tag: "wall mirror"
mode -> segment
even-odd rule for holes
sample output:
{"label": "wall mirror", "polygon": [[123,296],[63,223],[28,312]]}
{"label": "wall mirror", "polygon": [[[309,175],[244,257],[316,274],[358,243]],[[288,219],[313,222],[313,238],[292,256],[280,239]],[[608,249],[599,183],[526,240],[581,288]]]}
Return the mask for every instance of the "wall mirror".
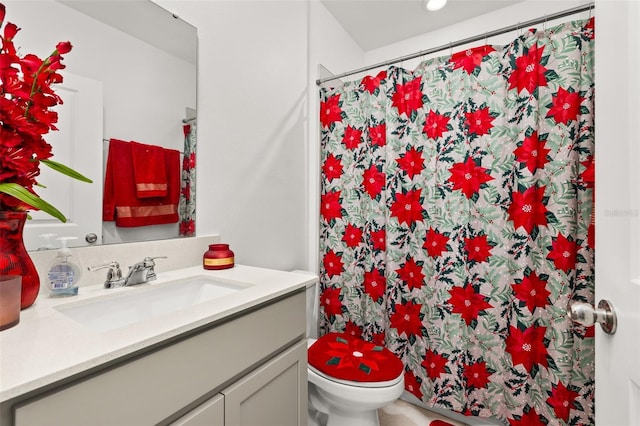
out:
{"label": "wall mirror", "polygon": [[[70,40],[74,48],[65,57],[64,83],[56,91],[65,102],[59,109],[59,132],[51,132],[45,137],[53,147],[54,159],[67,164],[93,179],[93,184],[81,183],[43,169],[40,182],[48,187],[37,191],[67,216],[69,222],[62,224],[41,212],[31,212],[32,218],[25,227],[24,239],[28,250],[59,247],[56,237],[75,236],[68,246],[109,244],[179,237],[179,223],[123,228],[102,220],[103,180],[110,138],[131,141],[184,151],[185,138],[184,125],[190,123],[195,129],[197,56],[197,29],[150,0],[132,0],[126,1],[40,0],[36,1],[4,0],[7,12],[6,19],[22,28],[15,40],[22,53],[34,53],[43,58],[54,49],[56,42]],[[90,243],[84,238],[92,233],[96,235],[96,242]],[[41,237],[52,233],[54,237]]]}

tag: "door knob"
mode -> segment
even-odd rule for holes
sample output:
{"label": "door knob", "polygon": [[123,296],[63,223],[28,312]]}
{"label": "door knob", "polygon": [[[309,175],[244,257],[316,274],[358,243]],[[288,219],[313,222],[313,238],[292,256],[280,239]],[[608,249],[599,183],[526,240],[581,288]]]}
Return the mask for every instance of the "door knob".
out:
{"label": "door knob", "polygon": [[615,311],[611,302],[607,300],[601,300],[598,304],[598,308],[595,308],[588,303],[576,302],[569,304],[567,312],[568,317],[574,322],[578,323],[585,326],[591,326],[598,322],[606,334],[615,334],[617,327],[617,319]]}

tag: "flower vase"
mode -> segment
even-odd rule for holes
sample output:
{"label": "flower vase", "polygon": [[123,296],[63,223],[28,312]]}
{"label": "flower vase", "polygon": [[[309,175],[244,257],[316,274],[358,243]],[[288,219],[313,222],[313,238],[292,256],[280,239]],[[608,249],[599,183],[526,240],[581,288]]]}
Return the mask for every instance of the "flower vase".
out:
{"label": "flower vase", "polygon": [[25,309],[33,304],[39,292],[40,282],[38,274],[34,264],[24,245],[23,238],[23,230],[27,217],[27,212],[7,211],[0,211],[0,275],[18,275],[22,277],[21,309]]}

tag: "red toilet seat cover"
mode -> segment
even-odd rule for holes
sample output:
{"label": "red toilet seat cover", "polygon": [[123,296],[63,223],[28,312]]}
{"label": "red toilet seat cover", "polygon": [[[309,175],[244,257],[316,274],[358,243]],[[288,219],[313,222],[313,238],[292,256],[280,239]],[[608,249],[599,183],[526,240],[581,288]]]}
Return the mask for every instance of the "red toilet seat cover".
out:
{"label": "red toilet seat cover", "polygon": [[401,360],[385,347],[340,333],[329,333],[321,337],[308,348],[308,361],[311,366],[323,373],[337,379],[360,382],[380,382],[394,380],[402,374],[404,368]]}

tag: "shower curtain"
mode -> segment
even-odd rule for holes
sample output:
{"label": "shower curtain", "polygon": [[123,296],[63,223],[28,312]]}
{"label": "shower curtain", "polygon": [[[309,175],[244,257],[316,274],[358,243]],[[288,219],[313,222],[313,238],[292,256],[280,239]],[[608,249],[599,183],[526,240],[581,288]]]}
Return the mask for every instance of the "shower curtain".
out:
{"label": "shower curtain", "polygon": [[181,191],[178,208],[180,217],[179,226],[179,235],[187,237],[195,235],[195,217],[196,203],[195,194],[196,168],[196,122],[182,126],[185,138],[184,142],[183,157],[181,176]]}
{"label": "shower curtain", "polygon": [[320,300],[322,332],[343,332],[385,345],[404,361],[406,389],[426,404],[469,415],[496,418],[507,424],[594,424],[594,360],[593,329],[574,325],[565,316],[569,301],[593,302],[594,278],[594,249],[589,237],[593,200],[594,122],[593,19],[567,23],[542,31],[530,30],[505,46],[483,46],[422,62],[413,72],[395,67],[338,88],[320,90],[321,160]]}

